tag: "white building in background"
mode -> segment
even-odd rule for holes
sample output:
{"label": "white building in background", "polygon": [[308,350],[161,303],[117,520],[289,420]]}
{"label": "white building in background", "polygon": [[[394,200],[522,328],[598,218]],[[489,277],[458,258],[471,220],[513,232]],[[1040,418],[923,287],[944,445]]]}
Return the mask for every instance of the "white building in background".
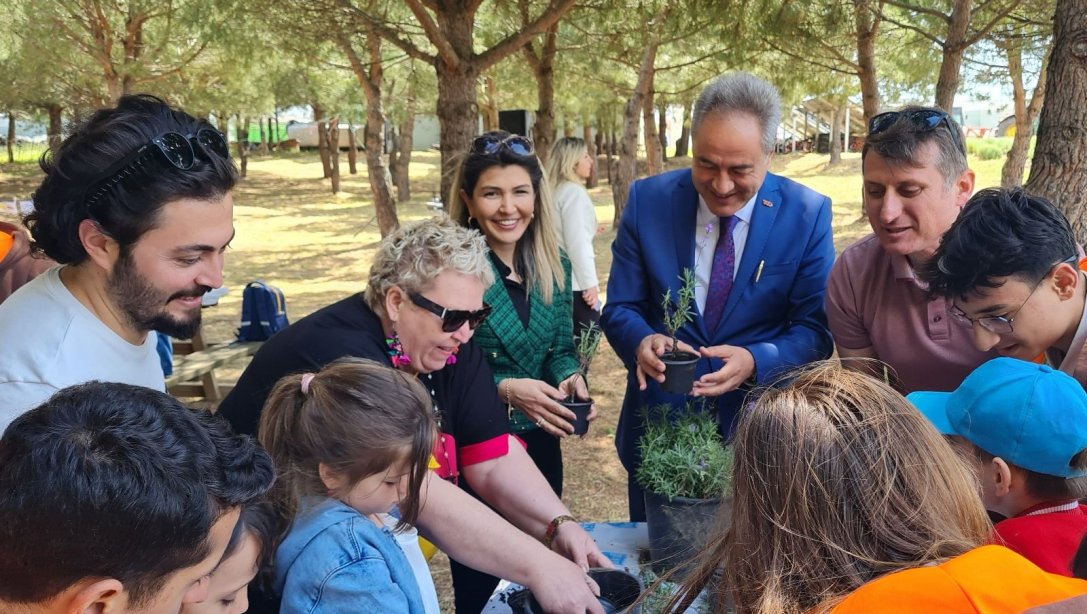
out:
{"label": "white building in background", "polygon": [[952,110],[952,116],[962,127],[968,137],[984,137],[1005,136],[1004,131],[999,129],[1007,118],[1014,116],[1014,101],[995,98],[991,100],[959,100]]}

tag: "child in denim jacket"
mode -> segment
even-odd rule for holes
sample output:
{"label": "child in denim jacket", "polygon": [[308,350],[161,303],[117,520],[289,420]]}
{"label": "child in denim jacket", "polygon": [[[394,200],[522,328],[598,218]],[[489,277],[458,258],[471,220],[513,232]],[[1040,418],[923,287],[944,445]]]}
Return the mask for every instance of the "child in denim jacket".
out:
{"label": "child in denim jacket", "polygon": [[281,613],[370,612],[424,614],[425,608],[418,582],[394,535],[382,521],[382,515],[399,510],[398,529],[414,523],[420,507],[420,492],[438,427],[425,389],[411,377],[370,360],[342,359],[315,373],[288,376],[280,380],[268,399],[262,415],[259,439],[275,460],[279,477],[272,496],[285,532],[275,553],[274,589],[282,596]]}

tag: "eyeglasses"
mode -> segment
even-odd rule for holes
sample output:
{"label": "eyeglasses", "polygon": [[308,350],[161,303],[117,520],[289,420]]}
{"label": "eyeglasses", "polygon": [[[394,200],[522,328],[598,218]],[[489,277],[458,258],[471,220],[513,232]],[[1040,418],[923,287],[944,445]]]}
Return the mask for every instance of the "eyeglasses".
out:
{"label": "eyeglasses", "polygon": [[490,314],[492,307],[485,303],[481,309],[473,311],[465,310],[451,310],[429,300],[417,293],[409,293],[408,296],[413,303],[439,317],[442,321],[442,331],[449,333],[455,332],[467,322],[471,330],[475,330],[486,318]]}
{"label": "eyeglasses", "polygon": [[193,168],[198,150],[206,160],[213,154],[225,159],[229,157],[228,146],[222,134],[215,130],[205,128],[185,136],[176,132],[167,132],[155,138],[115,163],[89,183],[83,198],[84,206],[89,208],[113,188],[143,169],[153,161],[164,162],[181,170],[188,170]]}
{"label": "eyeglasses", "polygon": [[[988,316],[976,318],[971,318],[956,305],[951,305],[948,309],[949,315],[960,324],[971,327],[976,323],[985,329],[996,334],[1006,334],[1014,332],[1013,323],[1018,314],[1029,301],[1037,289],[1049,275],[1048,271],[1033,287],[1026,298],[1017,309],[1004,316]],[[1074,263],[1078,261],[1078,256],[1073,256],[1054,265],[1055,267],[1065,263]]]}
{"label": "eyeglasses", "polygon": [[524,136],[516,135],[511,135],[504,138],[492,135],[482,135],[473,140],[471,147],[472,152],[481,155],[490,155],[496,153],[500,148],[504,147],[513,153],[520,156],[528,156],[534,154],[534,149],[532,141]]}
{"label": "eyeglasses", "polygon": [[947,113],[939,109],[914,109],[907,111],[895,111],[882,113],[875,116],[869,121],[868,131],[869,135],[875,135],[887,130],[903,116],[917,129],[925,132],[934,131],[942,124],[946,125],[954,143],[965,156],[966,148],[959,131]]}

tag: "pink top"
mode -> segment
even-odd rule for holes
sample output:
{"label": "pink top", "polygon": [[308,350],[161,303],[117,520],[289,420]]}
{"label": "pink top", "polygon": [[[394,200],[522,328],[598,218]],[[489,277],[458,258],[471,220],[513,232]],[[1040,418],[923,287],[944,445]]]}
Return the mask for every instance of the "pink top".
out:
{"label": "pink top", "polygon": [[924,285],[917,279],[905,256],[886,253],[875,235],[868,235],[845,249],[834,264],[829,277],[825,302],[829,326],[838,347],[849,349],[872,348],[878,358],[889,365],[900,381],[905,393],[919,390],[938,391],[953,391],[970,372],[983,362],[997,356],[996,352],[980,352],[974,346],[970,329],[954,322],[947,313],[948,303],[943,298],[928,299]]}

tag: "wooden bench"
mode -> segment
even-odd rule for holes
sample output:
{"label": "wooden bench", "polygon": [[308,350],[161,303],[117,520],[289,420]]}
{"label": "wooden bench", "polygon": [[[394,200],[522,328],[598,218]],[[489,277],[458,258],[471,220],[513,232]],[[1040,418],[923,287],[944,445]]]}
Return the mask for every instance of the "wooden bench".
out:
{"label": "wooden bench", "polygon": [[233,384],[219,383],[214,370],[236,360],[251,356],[258,350],[263,342],[236,342],[206,345],[198,334],[189,342],[175,342],[175,349],[173,373],[165,379],[168,392],[176,397],[203,397],[209,401],[220,401],[231,391]]}

